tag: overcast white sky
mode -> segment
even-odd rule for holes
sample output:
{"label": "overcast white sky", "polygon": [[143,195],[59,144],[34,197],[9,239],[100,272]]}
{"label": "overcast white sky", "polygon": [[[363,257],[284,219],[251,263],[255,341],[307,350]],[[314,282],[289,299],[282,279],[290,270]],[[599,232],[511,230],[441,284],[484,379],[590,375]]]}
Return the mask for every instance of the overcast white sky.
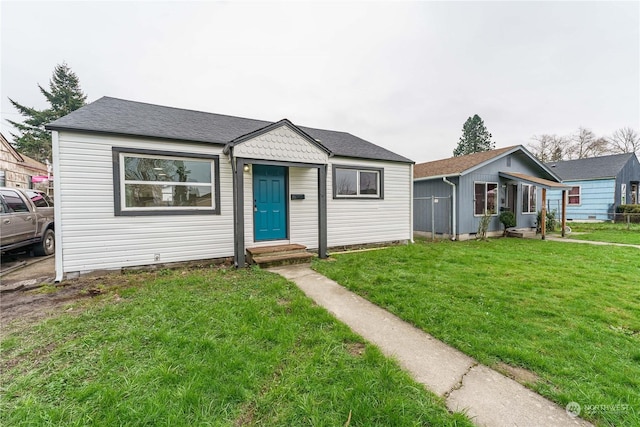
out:
{"label": "overcast white sky", "polygon": [[269,2],[62,2],[0,1],[1,28],[1,131],[10,139],[7,119],[20,119],[6,98],[41,109],[48,107],[36,84],[47,88],[54,66],[65,61],[78,76],[89,102],[105,96],[272,121],[287,118],[299,125],[346,131],[420,162],[450,157],[467,117],[480,114],[498,147],[529,143],[533,135],[546,133],[569,134],[584,125],[603,137],[626,125],[640,130],[640,2]]}

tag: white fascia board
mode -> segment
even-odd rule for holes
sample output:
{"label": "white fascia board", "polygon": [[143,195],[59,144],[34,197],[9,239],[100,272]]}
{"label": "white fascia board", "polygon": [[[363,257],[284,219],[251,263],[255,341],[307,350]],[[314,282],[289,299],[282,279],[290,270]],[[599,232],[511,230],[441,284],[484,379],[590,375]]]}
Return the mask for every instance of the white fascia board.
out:
{"label": "white fascia board", "polygon": [[443,178],[448,178],[459,177],[463,174],[459,173],[457,174],[446,174],[430,176],[426,177],[415,178],[414,177],[413,182],[425,181],[432,180],[436,180],[434,179],[440,180]]}

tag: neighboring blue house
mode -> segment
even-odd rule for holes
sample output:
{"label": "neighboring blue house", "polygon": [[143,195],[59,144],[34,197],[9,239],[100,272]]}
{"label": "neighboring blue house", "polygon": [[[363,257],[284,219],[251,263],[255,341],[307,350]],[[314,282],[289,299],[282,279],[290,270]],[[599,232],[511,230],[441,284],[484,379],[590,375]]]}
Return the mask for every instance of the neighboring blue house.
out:
{"label": "neighboring blue house", "polygon": [[[571,187],[568,193],[567,206],[567,220],[612,220],[617,206],[625,204],[639,204],[640,165],[637,156],[633,153],[621,154],[565,161],[551,162],[546,165],[562,179],[563,183]],[[562,196],[560,191],[550,191],[548,195],[548,208],[561,210]]]}
{"label": "neighboring blue house", "polygon": [[560,183],[560,178],[524,148],[519,145],[414,165],[414,233],[430,237],[454,238],[461,240],[472,238],[477,234],[479,223],[485,211],[492,215],[488,231],[489,236],[503,235],[503,227],[499,220],[499,213],[506,210],[512,211],[516,215],[516,228],[536,228],[537,214],[545,203],[544,195],[546,190],[554,188],[560,191],[567,188]]}

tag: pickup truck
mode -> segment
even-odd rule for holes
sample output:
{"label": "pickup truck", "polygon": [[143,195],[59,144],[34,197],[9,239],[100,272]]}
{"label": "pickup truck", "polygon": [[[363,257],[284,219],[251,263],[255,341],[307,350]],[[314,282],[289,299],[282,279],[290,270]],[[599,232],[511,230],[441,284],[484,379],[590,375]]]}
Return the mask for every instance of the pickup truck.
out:
{"label": "pickup truck", "polygon": [[54,253],[55,249],[54,220],[53,202],[46,194],[40,191],[4,187],[0,187],[0,253],[15,252],[33,249],[34,254],[38,256],[50,255]]}

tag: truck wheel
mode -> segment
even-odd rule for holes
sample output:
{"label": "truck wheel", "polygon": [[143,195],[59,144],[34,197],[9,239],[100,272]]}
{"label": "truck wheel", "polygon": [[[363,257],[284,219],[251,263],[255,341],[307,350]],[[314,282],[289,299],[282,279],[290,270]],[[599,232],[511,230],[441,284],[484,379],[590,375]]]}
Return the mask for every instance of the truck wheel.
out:
{"label": "truck wheel", "polygon": [[41,242],[40,242],[34,246],[34,254],[37,256],[45,256],[52,255],[55,251],[55,235],[53,230],[47,229],[44,234]]}

